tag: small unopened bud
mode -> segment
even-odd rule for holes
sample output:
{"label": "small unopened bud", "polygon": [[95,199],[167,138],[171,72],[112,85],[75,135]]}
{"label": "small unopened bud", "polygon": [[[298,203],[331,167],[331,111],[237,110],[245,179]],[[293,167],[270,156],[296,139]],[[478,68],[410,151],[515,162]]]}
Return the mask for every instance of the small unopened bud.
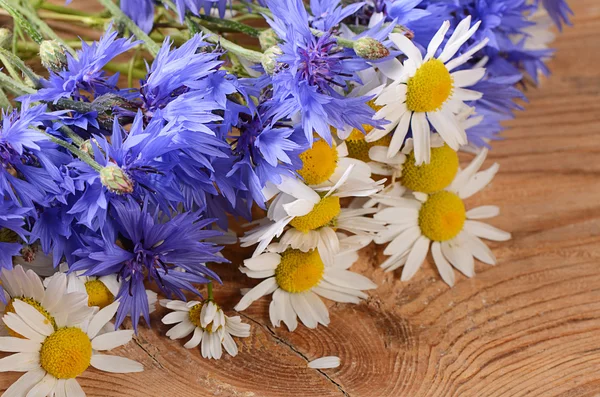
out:
{"label": "small unopened bud", "polygon": [[9,30],[5,28],[0,28],[0,48],[7,49],[9,49],[12,43],[12,32]]}
{"label": "small unopened bud", "polygon": [[379,41],[369,37],[365,37],[355,41],[353,48],[357,55],[365,59],[370,60],[376,60],[384,58],[390,55],[390,50]]}
{"label": "small unopened bud", "polygon": [[54,40],[44,40],[40,46],[40,57],[42,65],[47,69],[54,72],[59,72],[63,70],[67,67],[67,59],[65,51],[61,44]]}
{"label": "small unopened bud", "polygon": [[105,167],[100,170],[100,179],[102,184],[108,189],[112,192],[118,194],[130,194],[133,192],[134,188],[133,182],[130,178],[122,169],[117,166],[110,165]]}
{"label": "small unopened bud", "polygon": [[264,69],[267,74],[272,75],[275,71],[279,63],[277,59],[279,56],[283,54],[282,50],[277,46],[272,46],[263,53],[261,63]]}
{"label": "small unopened bud", "polygon": [[261,46],[261,49],[264,51],[270,48],[279,44],[279,38],[275,31],[273,29],[269,28],[269,29],[264,30],[260,33],[259,37],[259,41]]}

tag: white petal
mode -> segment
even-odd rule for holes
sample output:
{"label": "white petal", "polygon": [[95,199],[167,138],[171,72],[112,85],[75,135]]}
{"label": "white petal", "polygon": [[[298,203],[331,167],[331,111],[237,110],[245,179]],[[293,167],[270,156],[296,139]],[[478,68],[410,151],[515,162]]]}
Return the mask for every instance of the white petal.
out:
{"label": "white petal", "polygon": [[70,379],[66,380],[65,385],[65,389],[67,397],[84,397],[86,396],[83,390],[75,378]]}
{"label": "white petal", "polygon": [[91,365],[95,368],[106,372],[113,373],[127,373],[142,372],[143,368],[142,364],[130,359],[122,357],[106,355],[94,354],[91,359]]}
{"label": "white petal", "polygon": [[411,126],[413,135],[414,143],[415,164],[419,165],[430,162],[430,127],[425,113],[419,113],[415,112],[412,117]]}
{"label": "white petal", "polygon": [[166,336],[173,340],[180,339],[186,337],[192,333],[196,327],[194,324],[189,321],[182,321],[182,322],[173,327],[168,331],[167,330]]}
{"label": "white petal", "polygon": [[480,99],[484,95],[480,92],[463,88],[455,88],[452,95],[453,98],[456,99],[467,102],[468,101],[475,101]]}
{"label": "white petal", "polygon": [[419,226],[414,226],[407,229],[391,241],[388,245],[384,251],[384,255],[388,255],[401,254],[405,252],[412,247],[415,242],[421,235]]}
{"label": "white petal", "polygon": [[482,206],[474,208],[470,210],[466,213],[468,219],[486,219],[495,217],[499,215],[500,211],[499,206],[488,205],[490,206]]}
{"label": "white petal", "polygon": [[335,368],[339,367],[340,363],[340,358],[335,356],[326,356],[314,360],[308,363],[308,368],[319,369],[326,369]]}
{"label": "white petal", "polygon": [[450,26],[450,22],[446,20],[439,29],[431,40],[428,46],[426,55],[425,60],[426,61],[434,57],[439,47],[443,41],[448,30]]}
{"label": "white petal", "polygon": [[277,289],[277,285],[276,281],[274,277],[272,277],[263,281],[259,284],[253,288],[246,294],[243,297],[240,301],[233,309],[237,311],[242,311],[249,307],[251,303],[260,298],[273,292]]}
{"label": "white petal", "polygon": [[39,368],[39,353],[17,353],[0,359],[0,372],[5,372],[9,371],[16,372],[25,372],[34,370]]}
{"label": "white petal", "polygon": [[461,198],[465,199],[470,197],[480,191],[491,182],[494,177],[499,169],[499,164],[495,163],[491,167],[484,171],[476,173],[468,182],[458,193]]}
{"label": "white petal", "polygon": [[450,264],[446,259],[442,253],[441,248],[441,244],[438,242],[433,242],[431,250],[432,250],[432,255],[437,268],[442,278],[448,285],[452,287],[455,282],[455,275],[453,270]]}
{"label": "white petal", "polygon": [[[210,301],[204,304],[202,308],[200,316],[201,326],[206,328],[210,322],[211,324],[215,318],[217,314],[218,308],[214,302]],[[214,325],[218,328],[217,324]]]}
{"label": "white petal", "polygon": [[45,336],[35,331],[26,323],[25,323],[21,317],[14,313],[7,313],[2,319],[4,323],[8,328],[30,340],[41,343],[45,340]]}
{"label": "white petal", "polygon": [[391,159],[398,155],[407,135],[413,112],[408,110],[403,113],[401,117],[394,133],[387,152],[387,158]]}
{"label": "white petal", "polygon": [[336,302],[347,303],[351,303],[358,304],[361,299],[355,296],[338,291],[331,290],[318,286],[312,289],[312,291],[325,298]]}
{"label": "white petal", "polygon": [[67,284],[67,276],[63,273],[58,273],[52,277],[47,288],[43,301],[41,303],[44,308],[50,312],[53,311],[54,307],[58,304],[65,293]]}
{"label": "white petal", "polygon": [[42,335],[47,336],[51,335],[54,331],[54,328],[51,322],[42,314],[36,309],[32,306],[22,301],[17,299],[13,303],[14,308],[16,312],[33,330]]}
{"label": "white petal", "polygon": [[0,351],[7,352],[25,352],[23,353],[32,352],[39,352],[41,345],[40,343],[31,340],[14,337],[0,337]]}
{"label": "white petal", "polygon": [[327,308],[321,299],[314,293],[308,290],[305,294],[306,301],[307,301],[316,317],[317,321],[321,324],[326,326],[330,323],[329,313]]}
{"label": "white petal", "polygon": [[303,293],[295,293],[290,295],[291,305],[303,324],[308,328],[312,329],[317,327],[318,323],[315,314],[311,308]]}
{"label": "white petal", "polygon": [[403,75],[403,71],[404,69],[401,63],[395,58],[390,59],[383,62],[380,62],[375,65],[384,75],[392,80],[396,81],[401,79]]}
{"label": "white petal", "polygon": [[190,307],[188,307],[187,302],[185,302],[177,300],[164,300],[164,299],[159,302],[161,306],[165,307],[172,310],[183,311],[188,312],[190,311]]}
{"label": "white petal", "polygon": [[274,293],[273,299],[277,300],[277,306],[280,313],[282,317],[282,320],[286,325],[291,333],[296,329],[298,324],[297,319],[296,313],[293,308],[291,302],[291,294],[284,291],[278,288]]}
{"label": "white petal", "polygon": [[474,264],[474,258],[466,247],[458,244],[453,244],[452,245],[453,241],[449,242],[445,242],[441,244],[442,252],[452,265],[466,276],[469,277],[473,277],[475,275]]}
{"label": "white petal", "polygon": [[93,339],[98,333],[113,317],[117,311],[120,302],[116,301],[102,309],[92,317],[87,330],[87,334],[90,339]]}
{"label": "white petal", "polygon": [[287,204],[284,204],[283,207],[288,215],[294,217],[303,216],[309,213],[314,209],[315,203],[309,200],[299,199]]}
{"label": "white petal", "polygon": [[228,354],[234,357],[238,354],[238,349],[236,344],[232,337],[226,332],[225,332],[222,343],[223,347],[224,347]]}
{"label": "white petal", "polygon": [[100,335],[95,337],[92,341],[92,346],[94,350],[100,351],[104,351],[111,350],[115,348],[126,344],[132,340],[133,334],[133,330],[119,330]]}
{"label": "white petal", "polygon": [[410,279],[417,271],[420,267],[424,260],[427,255],[429,247],[430,241],[426,236],[420,236],[415,243],[410,252],[408,256],[402,273],[401,280],[406,281]]}
{"label": "white petal", "polygon": [[482,241],[478,237],[471,235],[468,233],[464,233],[468,246],[473,256],[480,261],[487,264],[492,265],[496,265],[496,259],[494,255],[488,246]]}
{"label": "white petal", "polygon": [[169,313],[163,317],[161,321],[162,321],[163,324],[172,324],[179,323],[189,316],[189,312],[179,311],[175,311],[170,313]]}
{"label": "white petal", "polygon": [[330,268],[325,270],[324,279],[333,284],[343,287],[360,290],[365,290],[374,289],[378,286],[366,277],[356,273],[350,271],[339,269],[334,268]]}
{"label": "white petal", "polygon": [[468,87],[476,83],[483,78],[486,72],[486,68],[478,68],[476,69],[469,69],[455,72],[451,74],[451,75],[454,80],[454,86],[459,88]]}
{"label": "white petal", "polygon": [[3,397],[21,397],[26,396],[29,391],[35,385],[43,379],[46,374],[46,372],[40,368],[38,368],[28,372],[23,375],[4,392]]}
{"label": "white petal", "polygon": [[490,225],[477,221],[467,220],[464,227],[467,231],[476,236],[482,238],[495,241],[506,241],[511,238],[511,234],[507,232],[501,230]]}
{"label": "white petal", "polygon": [[414,43],[403,34],[399,33],[393,33],[388,36],[396,46],[401,51],[409,58],[418,65],[422,65],[423,59],[420,50],[416,47]]}
{"label": "white petal", "polygon": [[454,180],[448,189],[453,192],[458,192],[464,188],[481,167],[486,158],[488,152],[487,148],[483,148],[480,153],[476,156],[466,168],[458,172]]}
{"label": "white petal", "polygon": [[260,256],[244,260],[244,266],[254,271],[273,270],[277,268],[281,261],[281,255],[274,253],[265,253]]}
{"label": "white petal", "polygon": [[195,348],[196,347],[201,343],[204,332],[201,328],[197,327],[194,330],[193,336],[192,337],[188,342],[184,344],[184,348],[189,349]]}
{"label": "white petal", "polygon": [[[473,45],[470,49],[454,59],[445,64],[449,71],[451,71],[467,62],[472,56],[474,54],[480,50],[484,47],[489,43],[489,38],[485,38],[474,46]],[[478,66],[480,65],[475,65]]]}
{"label": "white petal", "polygon": [[39,382],[27,393],[26,397],[37,397],[48,396],[54,388],[58,379],[50,374],[48,374]]}

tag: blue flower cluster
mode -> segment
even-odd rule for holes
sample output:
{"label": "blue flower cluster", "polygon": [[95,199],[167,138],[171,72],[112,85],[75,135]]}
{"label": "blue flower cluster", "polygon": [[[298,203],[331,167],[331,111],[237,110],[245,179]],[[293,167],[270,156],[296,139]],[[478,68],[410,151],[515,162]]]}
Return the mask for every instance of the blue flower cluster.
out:
{"label": "blue flower cluster", "polygon": [[[37,93],[22,97],[20,109],[3,113],[0,131],[0,230],[0,267],[12,267],[12,257],[20,255],[22,243],[39,244],[45,254],[53,256],[54,267],[66,260],[71,270],[94,276],[117,274],[122,281],[117,326],[130,313],[136,327],[140,315],[149,321],[144,282],[152,281],[166,296],[185,299],[184,291],[198,293],[194,285],[220,279],[205,263],[226,263],[213,239],[227,229],[229,215],[250,220],[253,206],[265,207],[265,187],[281,183],[283,177],[300,178],[297,172],[303,165],[299,155],[311,147],[317,136],[331,144],[334,139],[333,131],[384,128],[386,120],[375,120],[374,94],[358,88],[371,84],[363,80],[364,72],[372,71],[378,63],[342,39],[377,43],[385,51],[381,58],[399,55],[390,49],[389,33],[408,30],[424,51],[444,19],[454,28],[465,14],[482,23],[476,34],[457,51],[465,54],[473,44],[487,38],[490,44],[463,67],[487,66],[487,76],[471,88],[484,96],[473,105],[481,120],[467,131],[472,144],[483,147],[501,131],[500,123],[519,107],[514,99],[525,99],[515,86],[526,76],[536,82],[539,73],[548,73],[544,62],[553,52],[535,41],[536,11],[542,5],[559,27],[568,22],[570,11],[564,0],[465,0],[377,0],[343,5],[341,0],[310,0],[310,13],[301,0],[266,0],[258,2],[277,38],[275,45],[263,54],[264,61],[242,72],[229,64],[233,58],[221,46],[207,43],[207,37],[196,34],[176,49],[168,37],[137,87],[123,87],[118,74],[110,75],[103,69],[108,63],[141,43],[121,37],[110,27],[98,42],[83,45],[75,55],[66,54],[66,63],[43,79]],[[156,4],[153,0],[121,0],[121,7],[146,33],[152,30]],[[209,13],[214,7],[222,18],[231,2],[225,0],[175,0],[178,15]]]}

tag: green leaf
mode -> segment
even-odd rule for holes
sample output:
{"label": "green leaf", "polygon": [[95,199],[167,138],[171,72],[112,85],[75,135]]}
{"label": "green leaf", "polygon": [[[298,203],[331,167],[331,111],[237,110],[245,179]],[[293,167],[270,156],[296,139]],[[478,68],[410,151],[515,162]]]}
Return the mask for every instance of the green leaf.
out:
{"label": "green leaf", "polygon": [[0,7],[5,9],[12,17],[17,24],[37,43],[40,44],[43,40],[42,35],[38,32],[37,28],[28,21],[23,15],[4,0],[0,0]]}

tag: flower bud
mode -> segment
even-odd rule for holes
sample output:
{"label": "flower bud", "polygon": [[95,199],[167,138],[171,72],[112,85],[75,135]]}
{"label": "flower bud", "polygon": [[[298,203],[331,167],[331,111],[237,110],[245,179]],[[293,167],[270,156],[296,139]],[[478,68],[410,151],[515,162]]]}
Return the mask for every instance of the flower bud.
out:
{"label": "flower bud", "polygon": [[264,30],[260,33],[259,37],[259,41],[261,46],[261,49],[264,51],[270,48],[279,44],[279,38],[276,33],[273,29],[269,28],[269,29]]}
{"label": "flower bud", "polygon": [[5,28],[0,28],[0,48],[7,49],[9,49],[11,45],[12,41],[12,32],[9,30]]}
{"label": "flower bud", "polygon": [[40,46],[40,56],[41,62],[44,67],[49,70],[57,73],[63,70],[67,67],[67,59],[65,51],[61,44],[54,40],[44,40]]}
{"label": "flower bud", "polygon": [[353,48],[357,55],[365,59],[370,60],[376,60],[384,58],[390,55],[390,50],[380,42],[372,38],[368,37],[364,37],[354,42]]}
{"label": "flower bud", "polygon": [[134,189],[133,182],[130,178],[119,166],[110,165],[105,167],[100,170],[100,179],[102,184],[109,190],[114,193],[119,194],[131,194]]}
{"label": "flower bud", "polygon": [[277,46],[272,46],[266,50],[263,54],[261,62],[262,65],[267,74],[273,75],[279,63],[277,60],[278,57],[283,54],[282,50]]}

